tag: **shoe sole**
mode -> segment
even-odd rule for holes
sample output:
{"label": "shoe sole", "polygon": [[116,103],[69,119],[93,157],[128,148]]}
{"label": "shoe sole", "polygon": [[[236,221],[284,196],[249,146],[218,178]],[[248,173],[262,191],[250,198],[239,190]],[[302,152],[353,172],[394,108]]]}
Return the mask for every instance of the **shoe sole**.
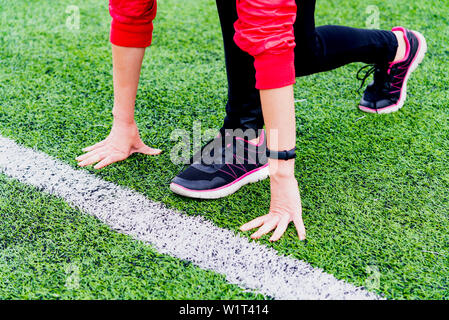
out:
{"label": "shoe sole", "polygon": [[170,190],[175,193],[179,195],[191,198],[202,199],[217,199],[225,197],[230,195],[236,192],[242,187],[247,184],[254,183],[265,179],[269,176],[269,172],[268,163],[262,167],[249,172],[240,178],[235,181],[224,186],[216,189],[204,190],[195,190],[189,189],[175,183],[170,183]]}
{"label": "shoe sole", "polygon": [[419,65],[423,60],[427,51],[427,43],[425,37],[420,33],[416,31],[410,31],[418,38],[419,44],[418,52],[411,65],[407,73],[405,78],[403,87],[399,101],[396,104],[379,109],[373,109],[369,108],[359,105],[359,109],[363,111],[368,113],[381,114],[386,114],[398,111],[400,109],[404,106],[407,96],[407,83],[412,73],[416,70]]}

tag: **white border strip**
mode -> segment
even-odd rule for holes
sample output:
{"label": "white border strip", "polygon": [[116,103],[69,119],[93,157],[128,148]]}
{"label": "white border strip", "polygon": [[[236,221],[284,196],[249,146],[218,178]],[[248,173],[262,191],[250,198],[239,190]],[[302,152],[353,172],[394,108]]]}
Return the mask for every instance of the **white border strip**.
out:
{"label": "white border strip", "polygon": [[179,212],[168,209],[164,205],[152,201],[138,193],[102,180],[83,170],[77,170],[40,152],[20,146],[11,140],[0,136],[0,172],[23,183],[35,186],[40,190],[58,196],[71,205],[99,219],[117,231],[131,236],[154,246],[158,252],[170,255],[180,259],[187,260],[204,269],[208,269],[225,275],[227,281],[278,299],[379,299],[379,296],[340,280],[297,259],[279,255],[275,250],[248,240],[230,230],[219,228],[201,217],[184,215]]}

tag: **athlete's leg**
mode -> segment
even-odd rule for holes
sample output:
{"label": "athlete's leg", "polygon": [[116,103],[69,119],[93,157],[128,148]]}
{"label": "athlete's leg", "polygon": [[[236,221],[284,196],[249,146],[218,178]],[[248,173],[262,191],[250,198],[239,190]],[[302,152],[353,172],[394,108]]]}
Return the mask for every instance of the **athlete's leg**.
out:
{"label": "athlete's leg", "polygon": [[[226,116],[222,129],[241,129],[240,134],[235,132],[230,136],[226,136],[225,132],[221,129],[221,136],[217,137],[213,143],[221,147],[221,153],[223,157],[219,156],[213,163],[206,163],[203,158],[201,163],[195,163],[191,165],[173,179],[170,187],[173,192],[187,197],[211,199],[224,197],[235,192],[243,185],[261,180],[268,177],[268,167],[265,159],[260,159],[260,149],[266,144],[264,134],[259,135],[258,139],[252,139],[263,131],[263,119],[259,92],[255,87],[255,75],[254,58],[239,48],[234,41],[234,24],[237,18],[236,0],[217,0],[217,7],[220,19],[223,36],[228,84],[228,101],[226,107]],[[241,133],[249,129],[253,129],[253,135],[247,136],[247,140],[243,139]],[[248,149],[248,154],[242,158],[238,152],[239,148]],[[204,151],[209,150],[212,143],[204,147]],[[234,159],[239,159],[240,163],[236,167]],[[225,156],[228,152],[230,161]]]}
{"label": "athlete's leg", "polygon": [[226,107],[226,117],[224,121],[224,128],[232,129],[239,128],[244,130],[249,129],[260,129],[264,126],[259,93],[255,86],[255,77],[254,58],[239,48],[235,43],[233,39],[235,33],[234,24],[237,19],[236,0],[216,0],[223,36],[228,84],[228,101]]}
{"label": "athlete's leg", "polygon": [[387,113],[396,111],[404,105],[407,93],[407,82],[411,74],[417,67],[424,57],[427,47],[425,39],[420,33],[402,28],[395,28],[391,31],[359,29],[333,25],[315,27],[314,15],[315,9],[315,0],[298,0],[298,14],[295,26],[295,35],[297,46],[295,52],[295,60],[296,76],[302,76],[334,69],[352,62],[362,62],[374,65],[363,78],[359,79],[364,81],[374,72],[374,80],[367,88],[360,103],[359,108],[365,112],[378,113]]}
{"label": "athlete's leg", "polygon": [[353,62],[361,62],[373,64],[387,63],[394,60],[398,46],[397,39],[394,33],[390,31],[360,29],[341,26],[335,26],[331,25],[316,27],[314,17],[316,0],[298,0],[298,13],[295,25],[295,36],[297,45],[295,52],[295,64],[297,76],[302,76],[334,69]]}

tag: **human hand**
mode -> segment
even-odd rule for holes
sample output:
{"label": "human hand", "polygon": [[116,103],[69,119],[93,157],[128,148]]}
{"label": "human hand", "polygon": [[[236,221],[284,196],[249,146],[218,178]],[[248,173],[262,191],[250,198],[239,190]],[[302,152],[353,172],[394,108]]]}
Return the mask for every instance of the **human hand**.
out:
{"label": "human hand", "polygon": [[302,217],[302,211],[300,195],[297,181],[293,175],[287,177],[273,175],[270,177],[271,185],[271,199],[270,210],[268,214],[257,218],[241,226],[240,231],[248,231],[260,227],[256,232],[251,235],[251,239],[257,239],[275,229],[275,230],[269,240],[273,242],[279,240],[285,232],[289,224],[293,221],[297,231],[300,240],[305,240],[306,233]]}
{"label": "human hand", "polygon": [[137,126],[135,122],[129,123],[125,123],[118,121],[114,121],[111,131],[107,138],[100,142],[92,146],[87,147],[82,150],[86,153],[76,158],[79,166],[84,167],[97,163],[94,167],[96,169],[101,169],[113,163],[127,159],[132,153],[140,153],[150,155],[157,155],[163,152],[159,149],[154,149],[148,146],[141,140]]}

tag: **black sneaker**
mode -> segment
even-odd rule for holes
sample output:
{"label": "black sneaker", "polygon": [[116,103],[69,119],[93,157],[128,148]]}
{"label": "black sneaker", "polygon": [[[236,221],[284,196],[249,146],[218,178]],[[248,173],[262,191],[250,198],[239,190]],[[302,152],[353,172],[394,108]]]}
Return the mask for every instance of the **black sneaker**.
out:
{"label": "black sneaker", "polygon": [[396,27],[391,30],[403,32],[407,47],[404,59],[400,61],[384,66],[385,67],[375,65],[369,70],[363,78],[360,78],[360,72],[368,66],[362,68],[357,75],[358,79],[363,81],[362,86],[369,76],[374,72],[374,80],[367,88],[359,105],[359,109],[365,112],[383,114],[394,112],[402,108],[405,102],[407,94],[407,82],[411,74],[418,66],[422,61],[427,50],[427,45],[424,36],[418,32],[409,30],[402,27]]}
{"label": "black sneaker", "polygon": [[[256,182],[265,179],[269,176],[268,163],[266,156],[266,142],[264,130],[261,130],[259,144],[254,144],[243,138],[230,135],[223,132],[215,139],[201,150],[200,160],[197,160],[174,178],[170,184],[170,188],[174,193],[191,198],[210,199],[217,199],[233,194],[243,186],[247,184]],[[206,162],[204,158],[205,153],[213,159]],[[213,151],[218,149],[217,155]]]}

